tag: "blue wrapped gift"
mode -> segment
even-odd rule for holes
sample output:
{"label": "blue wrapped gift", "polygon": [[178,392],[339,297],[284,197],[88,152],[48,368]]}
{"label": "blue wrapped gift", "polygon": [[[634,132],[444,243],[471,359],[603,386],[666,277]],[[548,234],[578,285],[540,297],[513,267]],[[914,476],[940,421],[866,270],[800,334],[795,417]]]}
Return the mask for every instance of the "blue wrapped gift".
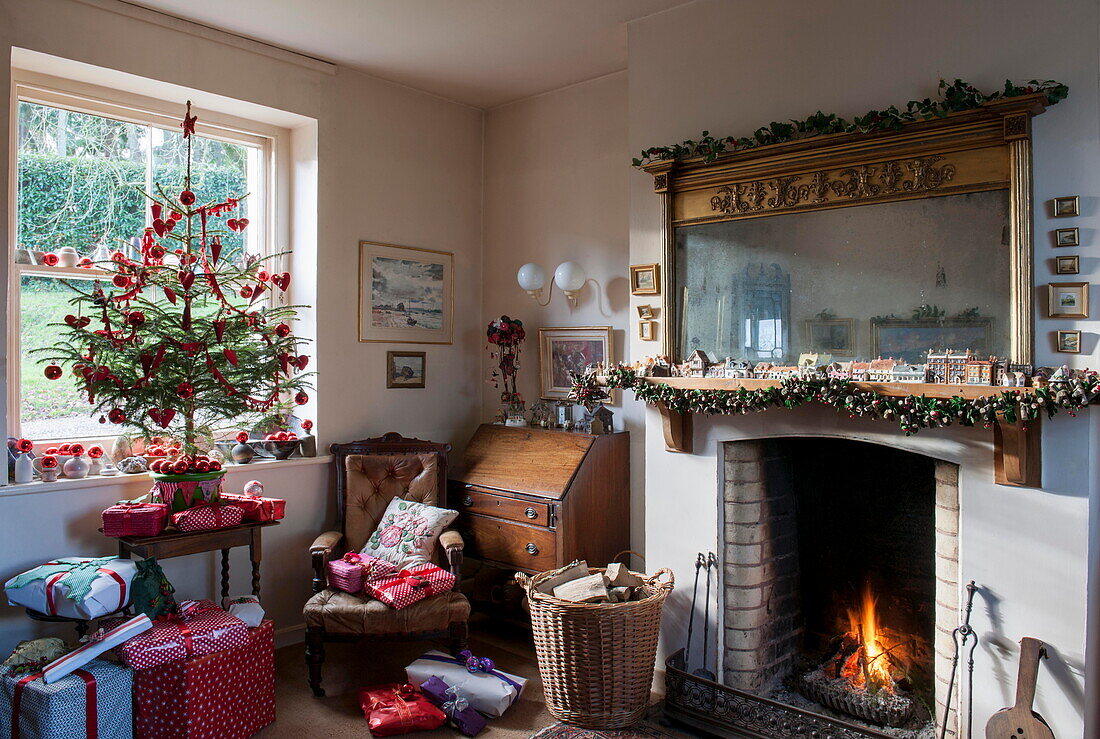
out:
{"label": "blue wrapped gift", "polygon": [[94,659],[60,680],[50,684],[44,683],[41,672],[5,668],[0,675],[0,736],[23,739],[133,739],[132,705],[133,674],[130,669],[102,660]]}

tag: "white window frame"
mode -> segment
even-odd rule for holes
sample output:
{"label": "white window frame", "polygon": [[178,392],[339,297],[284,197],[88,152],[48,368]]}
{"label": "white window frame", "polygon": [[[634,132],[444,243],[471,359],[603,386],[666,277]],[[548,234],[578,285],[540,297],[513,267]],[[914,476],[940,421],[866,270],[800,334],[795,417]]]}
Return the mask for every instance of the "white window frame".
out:
{"label": "white window frame", "polygon": [[[30,102],[142,125],[150,125],[171,130],[180,128],[185,100],[165,100],[30,71],[13,68],[10,102],[9,145],[8,301],[7,348],[9,360],[6,370],[8,421],[9,434],[21,436],[21,390],[20,317],[21,278],[26,275],[89,277],[99,271],[80,268],[68,270],[15,263],[18,198],[18,118],[20,102]],[[250,217],[251,228],[263,256],[288,251],[290,225],[289,221],[290,133],[288,129],[199,107],[195,112],[200,117],[194,132],[203,137],[261,148],[261,192],[249,194],[250,201],[262,201],[263,218]],[[118,433],[92,438],[34,439],[36,443],[78,441],[110,445]],[[287,271],[290,254],[280,258],[271,268],[276,272]],[[285,293],[277,296],[268,291],[267,299],[285,304],[288,299]]]}

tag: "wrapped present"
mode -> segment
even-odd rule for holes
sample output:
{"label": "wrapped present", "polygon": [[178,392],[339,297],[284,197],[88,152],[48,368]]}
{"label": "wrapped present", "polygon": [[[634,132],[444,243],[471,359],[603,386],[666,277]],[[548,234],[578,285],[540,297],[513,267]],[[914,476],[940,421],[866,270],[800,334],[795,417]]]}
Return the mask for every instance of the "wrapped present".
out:
{"label": "wrapped present", "polygon": [[434,650],[425,654],[406,667],[408,682],[419,687],[433,676],[437,677],[460,693],[474,709],[490,717],[499,717],[520,696],[527,679],[498,670],[491,659],[475,657],[467,650],[454,657]]}
{"label": "wrapped present", "polygon": [[177,513],[192,507],[201,502],[205,502],[209,504],[218,504],[221,495],[222,477],[218,475],[217,479],[199,480],[185,480],[181,481],[164,479],[155,479],[149,493],[152,502],[165,504],[169,505],[172,513]]}
{"label": "wrapped present", "polygon": [[368,721],[370,731],[373,736],[391,736],[426,730],[431,730],[441,727],[447,720],[446,715],[426,698],[418,689],[411,685],[389,684],[360,690],[359,695],[360,704]]}
{"label": "wrapped present", "polygon": [[137,561],[137,573],[132,582],[132,606],[135,613],[145,615],[154,621],[175,613],[178,606],[173,594],[175,590],[154,557]]}
{"label": "wrapped present", "polygon": [[54,560],[16,576],[5,583],[5,590],[10,604],[22,606],[48,615],[90,620],[119,611],[131,602],[131,583],[137,570],[134,561],[114,557],[92,558],[71,557]]}
{"label": "wrapped present", "polygon": [[395,574],[398,570],[397,566],[390,562],[370,555],[364,555],[354,552],[347,552],[342,559],[329,561],[327,567],[327,578],[329,586],[351,593],[359,593],[363,588],[365,582],[376,578]]}
{"label": "wrapped present", "polygon": [[181,531],[186,532],[227,528],[240,525],[243,519],[243,512],[241,508],[231,505],[212,504],[203,502],[195,506],[179,512],[172,515],[172,522]]}
{"label": "wrapped present", "polygon": [[242,646],[135,672],[133,693],[135,734],[139,739],[246,739],[273,722],[276,716],[274,660],[274,625],[269,619],[254,629],[247,629],[247,642]]}
{"label": "wrapped present", "polygon": [[[244,646],[249,642],[248,628],[242,620],[228,613],[211,602],[205,601],[181,601],[176,614],[166,619],[155,622],[151,629],[124,642],[113,650],[125,665],[142,670],[192,657]],[[109,629],[118,625],[122,619],[108,619],[100,625]]]}
{"label": "wrapped present", "polygon": [[244,595],[242,596],[232,596],[223,598],[222,605],[229,613],[245,622],[247,626],[254,628],[260,626],[263,620],[265,613],[256,595]]}
{"label": "wrapped present", "polygon": [[221,501],[227,504],[234,505],[242,509],[244,521],[270,521],[284,519],[286,502],[282,499],[260,497],[236,494],[221,494]]}
{"label": "wrapped present", "polygon": [[152,628],[152,623],[146,615],[139,615],[126,620],[110,629],[101,629],[85,637],[82,646],[52,661],[43,668],[43,679],[47,684],[57,682],[89,662],[99,655],[129,639]]}
{"label": "wrapped present", "polygon": [[8,670],[0,671],[0,736],[21,739],[131,739],[133,674],[131,670],[103,660],[93,660],[65,677],[48,685],[43,681],[41,672],[26,673]]}
{"label": "wrapped present", "polygon": [[436,676],[432,676],[420,686],[421,690],[428,699],[445,713],[449,723],[466,736],[473,737],[480,733],[487,725],[486,719],[470,705],[468,699],[458,690],[452,687]]}
{"label": "wrapped present", "polygon": [[163,532],[168,522],[169,506],[161,503],[136,503],[123,501],[107,508],[102,512],[103,531],[104,535],[113,537],[128,536],[156,536]]}
{"label": "wrapped present", "polygon": [[372,597],[389,605],[395,609],[400,609],[432,595],[436,595],[450,590],[455,585],[455,575],[430,563],[423,563],[400,571],[395,574],[372,579],[364,583],[364,591]]}

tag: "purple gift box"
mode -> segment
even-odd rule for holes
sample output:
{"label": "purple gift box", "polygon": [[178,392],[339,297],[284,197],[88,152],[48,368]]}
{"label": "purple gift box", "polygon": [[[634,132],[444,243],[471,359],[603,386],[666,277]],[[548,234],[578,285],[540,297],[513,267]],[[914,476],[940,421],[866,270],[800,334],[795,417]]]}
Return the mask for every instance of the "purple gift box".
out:
{"label": "purple gift box", "polygon": [[452,688],[444,681],[438,677],[432,676],[421,685],[420,689],[429,700],[446,714],[450,723],[466,736],[473,737],[480,733],[487,725],[487,720],[467,702],[460,692]]}

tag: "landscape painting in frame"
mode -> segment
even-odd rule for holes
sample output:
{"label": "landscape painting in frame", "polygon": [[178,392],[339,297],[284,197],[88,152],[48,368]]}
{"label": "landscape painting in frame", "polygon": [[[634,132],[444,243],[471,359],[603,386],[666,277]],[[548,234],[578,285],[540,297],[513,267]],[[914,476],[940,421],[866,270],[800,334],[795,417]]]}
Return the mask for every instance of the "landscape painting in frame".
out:
{"label": "landscape painting in frame", "polygon": [[566,399],[572,386],[570,373],[582,374],[589,365],[601,362],[608,366],[613,356],[611,327],[539,328],[539,348],[541,397],[547,399]]}
{"label": "landscape painting in frame", "polygon": [[360,245],[359,341],[364,342],[383,342],[452,344],[453,308],[453,253],[363,241]]}

